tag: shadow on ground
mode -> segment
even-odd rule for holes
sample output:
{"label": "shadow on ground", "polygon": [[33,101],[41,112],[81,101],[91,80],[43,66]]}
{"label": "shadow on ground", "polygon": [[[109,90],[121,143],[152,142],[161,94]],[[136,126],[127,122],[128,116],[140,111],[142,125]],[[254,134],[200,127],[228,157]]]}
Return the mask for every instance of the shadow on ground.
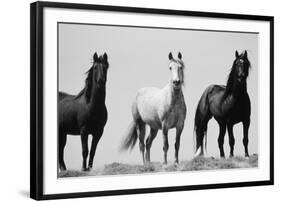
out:
{"label": "shadow on ground", "polygon": [[248,158],[240,157],[226,158],[226,159],[210,157],[207,158],[203,157],[197,157],[191,160],[187,161],[181,161],[178,165],[174,164],[163,165],[162,163],[158,162],[153,162],[146,166],[140,165],[135,165],[120,163],[115,162],[110,164],[106,165],[101,169],[94,170],[89,172],[85,172],[74,170],[70,170],[64,171],[59,173],[59,177],[69,177],[92,176],[109,175],[132,174],[146,173],[161,172],[171,172],[186,171],[209,170],[224,169],[247,168],[251,168],[258,167],[258,155],[254,154]]}

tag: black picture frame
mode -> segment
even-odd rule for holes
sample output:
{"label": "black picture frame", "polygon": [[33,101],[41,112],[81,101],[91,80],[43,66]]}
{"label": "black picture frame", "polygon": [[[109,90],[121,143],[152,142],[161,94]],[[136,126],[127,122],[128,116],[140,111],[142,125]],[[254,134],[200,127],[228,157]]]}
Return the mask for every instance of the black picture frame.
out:
{"label": "black picture frame", "polygon": [[[68,3],[46,2],[35,2],[30,5],[30,69],[30,143],[30,197],[37,200],[84,197],[114,195],[131,194],[161,192],[182,191],[190,190],[209,189],[233,187],[242,187],[251,186],[270,185],[274,185],[274,97],[274,17],[270,16],[246,15],[223,13],[201,12],[177,10],[142,8],[128,7],[95,5]],[[46,195],[43,191],[43,134],[43,107],[44,103],[43,90],[43,21],[43,9],[47,7],[52,8],[91,10],[120,12],[139,13],[167,15],[202,17],[232,19],[261,21],[266,21],[270,23],[270,98],[270,179],[263,181],[232,183],[210,184],[186,186],[161,187],[138,189],[120,190],[72,193],[60,194],[62,193]]]}

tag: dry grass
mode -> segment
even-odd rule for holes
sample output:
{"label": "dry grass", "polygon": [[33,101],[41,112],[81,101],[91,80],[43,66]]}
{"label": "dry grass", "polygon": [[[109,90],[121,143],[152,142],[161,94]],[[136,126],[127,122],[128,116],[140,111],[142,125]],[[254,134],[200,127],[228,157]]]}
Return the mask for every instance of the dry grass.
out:
{"label": "dry grass", "polygon": [[225,159],[210,157],[206,158],[202,157],[198,157],[188,161],[181,161],[178,165],[174,164],[163,165],[162,163],[158,162],[153,162],[150,164],[145,166],[141,165],[133,165],[115,162],[104,166],[103,169],[95,170],[89,172],[85,172],[72,170],[65,171],[59,173],[59,177],[67,177],[90,176],[110,175],[133,174],[146,173],[163,172],[167,172],[190,171],[206,170],[227,169],[250,168],[258,167],[258,155],[254,154],[248,158],[240,157],[227,158]]}

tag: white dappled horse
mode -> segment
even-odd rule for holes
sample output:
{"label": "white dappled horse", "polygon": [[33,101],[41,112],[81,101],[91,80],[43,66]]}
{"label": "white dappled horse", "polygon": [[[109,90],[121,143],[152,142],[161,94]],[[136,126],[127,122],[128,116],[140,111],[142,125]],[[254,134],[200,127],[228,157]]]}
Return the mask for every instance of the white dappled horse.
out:
{"label": "white dappled horse", "polygon": [[[122,150],[132,149],[136,142],[137,138],[139,138],[139,145],[142,155],[143,163],[150,162],[150,149],[153,141],[157,134],[158,130],[162,130],[163,136],[164,164],[167,164],[167,152],[169,147],[168,138],[168,130],[176,127],[175,154],[175,163],[179,163],[178,157],[178,153],[180,145],[180,137],[183,129],[186,116],[186,107],[184,97],[182,91],[182,85],[184,82],[184,65],[181,53],[178,53],[178,59],[173,58],[172,53],[169,53],[169,69],[171,73],[171,77],[169,82],[165,87],[161,89],[153,87],[148,87],[140,89],[137,93],[132,105],[132,112],[133,120],[129,127],[126,137],[122,143]],[[145,139],[146,125],[150,126],[150,135]]]}

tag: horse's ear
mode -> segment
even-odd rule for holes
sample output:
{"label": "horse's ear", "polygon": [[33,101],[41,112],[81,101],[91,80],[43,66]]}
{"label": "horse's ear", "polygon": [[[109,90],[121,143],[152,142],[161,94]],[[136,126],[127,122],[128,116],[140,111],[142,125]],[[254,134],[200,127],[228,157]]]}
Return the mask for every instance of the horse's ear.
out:
{"label": "horse's ear", "polygon": [[171,51],[168,56],[170,61],[171,59],[172,61],[173,57]]}
{"label": "horse's ear", "polygon": [[98,60],[98,56],[96,52],[95,51],[93,58],[94,62]]}
{"label": "horse's ear", "polygon": [[106,53],[105,52],[103,56],[104,61],[106,61],[107,63],[108,57]]}
{"label": "horse's ear", "polygon": [[182,59],[182,55],[180,51],[178,54],[178,58],[181,59]]}
{"label": "horse's ear", "polygon": [[235,57],[238,58],[239,56],[239,54],[237,50],[235,52]]}
{"label": "horse's ear", "polygon": [[247,50],[245,50],[243,55],[246,59],[247,57]]}

